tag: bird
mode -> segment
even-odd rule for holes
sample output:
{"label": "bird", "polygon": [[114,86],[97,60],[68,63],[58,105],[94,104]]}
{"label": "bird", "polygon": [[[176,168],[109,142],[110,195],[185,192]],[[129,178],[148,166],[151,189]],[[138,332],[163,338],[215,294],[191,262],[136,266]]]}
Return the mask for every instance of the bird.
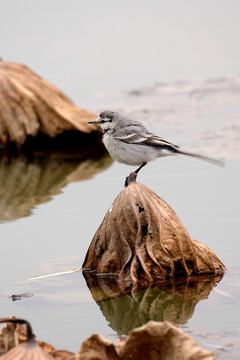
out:
{"label": "bird", "polygon": [[100,113],[99,117],[94,121],[87,122],[90,124],[98,124],[102,129],[102,139],[104,144],[110,155],[115,161],[129,165],[136,166],[140,166],[133,172],[136,174],[149,162],[157,158],[171,154],[178,154],[185,155],[209,162],[219,166],[223,166],[224,162],[220,160],[209,157],[203,155],[185,151],[180,149],[180,147],[164,139],[163,138],[148,131],[142,123],[136,120],[132,120],[118,112],[106,110]]}

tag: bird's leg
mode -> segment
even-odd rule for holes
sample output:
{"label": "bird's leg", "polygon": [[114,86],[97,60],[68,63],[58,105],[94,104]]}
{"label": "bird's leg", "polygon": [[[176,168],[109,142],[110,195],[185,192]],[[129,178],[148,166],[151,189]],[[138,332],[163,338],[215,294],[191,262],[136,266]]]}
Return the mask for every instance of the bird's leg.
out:
{"label": "bird's leg", "polygon": [[138,173],[132,172],[128,175],[130,176],[127,176],[125,180],[124,187],[126,187],[132,182],[136,182],[137,174]]}
{"label": "bird's leg", "polygon": [[138,174],[137,173],[148,163],[146,162],[144,162],[139,168],[134,171],[134,173]]}
{"label": "bird's leg", "polygon": [[148,163],[146,162],[145,161],[142,165],[133,172],[131,172],[129,176],[126,177],[124,185],[126,187],[128,186],[130,182],[136,181],[137,175],[138,173],[142,168],[143,167]]}

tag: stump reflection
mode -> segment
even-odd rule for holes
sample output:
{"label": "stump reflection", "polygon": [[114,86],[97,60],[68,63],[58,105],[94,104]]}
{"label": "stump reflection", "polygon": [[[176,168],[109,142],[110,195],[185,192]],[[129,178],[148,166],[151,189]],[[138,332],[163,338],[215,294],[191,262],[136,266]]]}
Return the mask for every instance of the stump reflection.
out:
{"label": "stump reflection", "polygon": [[13,220],[30,215],[34,206],[49,201],[55,195],[61,193],[62,188],[71,182],[89,179],[99,172],[102,171],[112,164],[112,159],[107,155],[100,157],[91,158],[85,157],[81,158],[77,157],[73,159],[68,152],[65,154],[52,154],[41,156],[27,157],[21,153],[15,156],[7,154],[0,155],[0,222]]}
{"label": "stump reflection", "polygon": [[193,315],[197,303],[202,300],[207,299],[210,293],[213,289],[221,280],[224,275],[210,276],[206,277],[192,276],[187,278],[166,280],[149,286],[146,288],[140,289],[135,287],[131,288],[122,288],[122,284],[118,282],[116,277],[104,277],[95,275],[87,270],[83,272],[88,287],[91,292],[93,298],[100,308],[104,316],[112,328],[119,335],[127,335],[133,329],[146,323],[150,320],[159,321],[157,322],[168,321],[177,324],[185,325]]}

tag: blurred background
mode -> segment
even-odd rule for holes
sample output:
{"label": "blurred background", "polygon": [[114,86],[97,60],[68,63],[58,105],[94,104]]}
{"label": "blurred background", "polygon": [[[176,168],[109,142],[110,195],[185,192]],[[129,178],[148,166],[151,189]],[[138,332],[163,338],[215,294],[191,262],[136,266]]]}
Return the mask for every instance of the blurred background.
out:
{"label": "blurred background", "polygon": [[240,25],[238,20],[239,4],[237,0],[215,0],[200,2],[196,0],[179,2],[175,0],[166,1],[149,0],[151,1],[137,0],[116,2],[91,0],[87,2],[74,0],[68,2],[53,0],[50,5],[47,0],[36,3],[24,0],[20,3],[15,0],[2,2],[0,15],[1,25],[1,55],[4,60],[10,60],[26,64],[39,74],[57,86],[79,105],[96,111],[107,106],[119,104],[119,95],[137,86],[150,85],[157,82],[170,82],[178,80],[199,79],[203,80],[239,74],[239,29]]}
{"label": "blurred background", "polygon": [[[209,293],[207,301],[200,301],[180,325],[205,347],[218,352],[219,359],[227,350],[232,357],[239,341],[239,302],[240,298],[239,235],[240,117],[240,4],[238,0],[187,1],[165,0],[98,1],[56,0],[36,2],[28,0],[10,0],[1,2],[0,21],[1,59],[24,64],[57,87],[73,100],[77,106],[97,114],[106,109],[116,110],[141,121],[151,130],[187,150],[226,160],[226,167],[220,168],[197,160],[181,157],[163,158],[149,164],[141,171],[138,179],[162,197],[176,212],[192,236],[210,247],[226,265],[228,270],[221,282]],[[113,340],[118,339],[118,332],[102,309],[107,307],[95,303],[81,273],[46,280],[26,281],[33,276],[80,267],[91,240],[112,202],[123,187],[124,179],[133,168],[112,162],[106,153],[96,157],[80,156],[73,159],[54,155],[29,158],[18,154],[13,157],[5,154],[0,157],[0,221],[1,257],[0,304],[2,317],[16,315],[28,319],[39,339],[50,342],[56,347],[76,351],[83,340],[95,331]],[[12,301],[12,294],[29,294],[18,301]],[[202,339],[204,333],[208,333],[208,338]],[[124,305],[116,311],[124,311]]]}

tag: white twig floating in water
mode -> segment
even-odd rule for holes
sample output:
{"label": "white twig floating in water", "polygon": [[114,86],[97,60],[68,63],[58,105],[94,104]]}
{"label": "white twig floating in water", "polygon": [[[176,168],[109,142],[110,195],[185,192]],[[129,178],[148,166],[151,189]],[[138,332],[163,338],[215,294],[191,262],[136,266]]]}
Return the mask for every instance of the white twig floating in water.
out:
{"label": "white twig floating in water", "polygon": [[82,268],[78,268],[70,270],[66,271],[53,273],[52,274],[40,275],[35,276],[29,279],[28,280],[28,281],[37,280],[45,278],[53,277],[58,276],[65,275],[78,272],[82,270]]}

